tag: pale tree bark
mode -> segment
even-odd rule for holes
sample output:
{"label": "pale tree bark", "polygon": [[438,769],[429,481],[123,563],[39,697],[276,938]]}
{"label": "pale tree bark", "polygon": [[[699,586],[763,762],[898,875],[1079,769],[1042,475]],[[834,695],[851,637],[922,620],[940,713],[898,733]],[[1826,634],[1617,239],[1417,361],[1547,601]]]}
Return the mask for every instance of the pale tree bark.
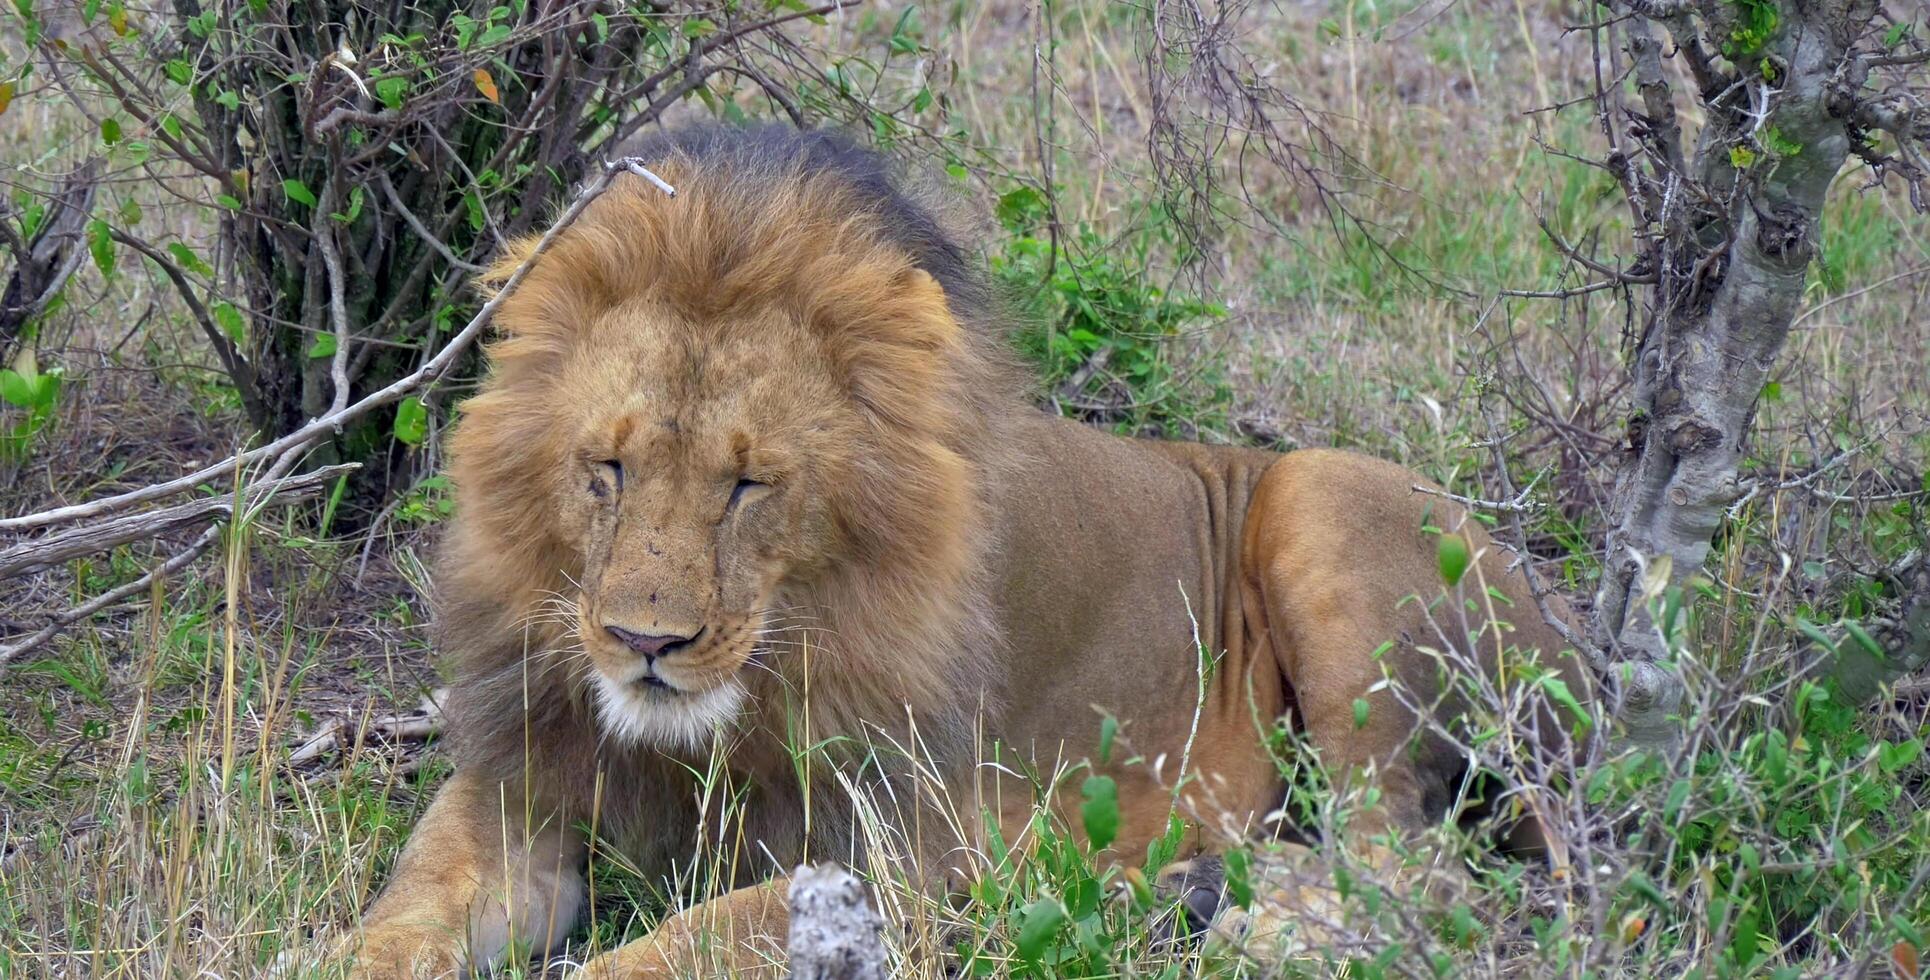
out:
{"label": "pale tree bark", "polygon": [[[1620,716],[1637,744],[1671,740],[1683,690],[1644,590],[1686,586],[1701,568],[1728,507],[1739,497],[1737,477],[1760,394],[1798,312],[1829,187],[1851,152],[1916,186],[1915,92],[1903,81],[1887,89],[1869,84],[1872,69],[1909,69],[1917,54],[1886,45],[1875,0],[1614,0],[1610,9],[1625,18],[1609,28],[1621,42],[1608,48],[1632,77],[1639,104],[1622,105],[1622,87],[1611,84],[1600,94],[1599,107],[1611,150],[1607,163],[1628,195],[1643,253],[1629,270],[1603,270],[1625,283],[1645,284],[1649,308],[1633,350],[1634,391],[1604,570],[1588,632],[1602,665],[1617,683]],[[1701,106],[1703,123],[1687,153],[1677,110],[1678,83]],[[1891,120],[1896,153],[1887,155],[1869,140],[1880,107],[1902,104],[1907,110]]]}

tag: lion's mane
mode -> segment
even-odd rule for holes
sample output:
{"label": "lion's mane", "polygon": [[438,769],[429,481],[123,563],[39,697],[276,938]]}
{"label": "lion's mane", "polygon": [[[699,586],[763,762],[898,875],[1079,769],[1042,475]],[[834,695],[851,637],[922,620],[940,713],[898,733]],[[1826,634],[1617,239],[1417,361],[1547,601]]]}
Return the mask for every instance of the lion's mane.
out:
{"label": "lion's mane", "polygon": [[[685,312],[694,326],[741,309],[779,304],[818,328],[846,387],[870,415],[865,444],[848,447],[859,473],[831,504],[852,545],[785,602],[820,610],[822,649],[807,669],[795,658],[782,658],[775,672],[751,671],[755,703],[735,754],[768,771],[790,767],[772,735],[791,725],[781,687],[810,690],[812,742],[895,721],[899,738],[915,730],[921,754],[969,751],[974,714],[998,691],[1000,638],[989,608],[986,560],[998,543],[981,533],[987,488],[1016,450],[998,436],[1002,419],[1022,407],[995,300],[975,258],[959,245],[941,198],[921,192],[883,159],[835,136],[700,126],[651,139],[633,152],[678,189],[674,198],[633,176],[620,176],[541,257],[496,313],[486,381],[463,409],[449,448],[457,508],[437,568],[440,645],[453,675],[450,709],[456,763],[529,788],[545,804],[583,817],[595,792],[606,826],[640,815],[655,750],[615,744],[598,730],[569,617],[554,611],[582,560],[556,530],[545,482],[566,460],[571,408],[620,393],[558,390],[555,368],[600,309],[643,296]],[[914,266],[944,287],[946,309],[924,312],[954,321],[944,342],[911,322],[891,286]],[[531,253],[532,241],[514,246],[486,280],[499,282]],[[703,344],[700,325],[678,342]]]}

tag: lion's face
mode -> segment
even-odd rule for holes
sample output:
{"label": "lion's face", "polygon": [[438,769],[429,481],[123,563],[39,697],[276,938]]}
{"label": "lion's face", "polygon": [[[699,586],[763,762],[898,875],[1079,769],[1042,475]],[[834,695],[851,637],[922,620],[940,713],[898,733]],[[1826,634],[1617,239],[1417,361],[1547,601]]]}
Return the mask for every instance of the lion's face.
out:
{"label": "lion's face", "polygon": [[[587,331],[563,368],[571,389],[599,393],[584,402],[562,474],[550,492],[581,559],[576,630],[594,674],[605,723],[618,734],[650,742],[692,744],[735,715],[744,693],[742,674],[762,651],[787,641],[783,589],[837,550],[839,537],[825,506],[827,481],[842,478],[854,417],[842,394],[822,381],[830,372],[799,368],[823,357],[804,330],[779,310],[732,313],[730,321],[696,331],[675,312],[643,302],[610,308]],[[679,342],[696,332],[709,340],[701,346]]]}
{"label": "lion's face", "polygon": [[[503,711],[535,694],[594,692],[594,723],[616,738],[663,747],[697,747],[775,684],[830,675],[886,705],[941,698],[976,595],[969,583],[980,556],[978,472],[966,451],[983,441],[985,410],[1003,383],[985,354],[991,342],[963,332],[938,281],[862,214],[840,183],[797,176],[746,183],[718,170],[678,173],[674,199],[638,181],[613,185],[541,257],[497,309],[490,372],[448,442],[458,508],[439,573],[447,609],[468,622],[448,624],[471,684],[495,691]],[[535,245],[515,244],[488,278],[500,283]],[[540,670],[517,670],[540,656]]]}

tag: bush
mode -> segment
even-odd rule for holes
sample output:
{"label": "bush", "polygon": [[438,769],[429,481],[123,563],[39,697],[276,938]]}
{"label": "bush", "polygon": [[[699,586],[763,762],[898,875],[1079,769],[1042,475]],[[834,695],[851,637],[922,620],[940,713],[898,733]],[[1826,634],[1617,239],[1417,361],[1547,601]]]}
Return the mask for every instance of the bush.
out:
{"label": "bush", "polygon": [[1090,227],[1082,226],[1061,237],[1049,233],[1049,200],[1039,189],[1023,185],[1000,196],[997,217],[1009,236],[993,259],[994,272],[1019,303],[1023,316],[1016,342],[1020,351],[1036,368],[1050,400],[1061,413],[1133,434],[1185,436],[1224,428],[1231,395],[1220,359],[1200,358],[1189,365],[1196,373],[1187,373],[1178,346],[1191,330],[1226,314],[1223,308],[1201,299],[1169,293],[1157,286],[1156,260],[1174,227],[1161,211],[1148,209],[1122,238],[1110,242]]}
{"label": "bush", "polygon": [[[701,2],[611,6],[592,0],[545,4],[434,0],[382,5],[353,0],[251,0],[230,10],[188,0],[152,11],[96,0],[79,8],[80,28],[39,44],[49,25],[30,0],[19,0],[29,51],[45,55],[46,74],[30,59],[7,89],[10,98],[63,96],[94,122],[110,171],[138,169],[191,209],[188,221],[154,222],[132,195],[92,209],[86,243],[102,276],[126,275],[144,256],[180,292],[251,427],[264,438],[276,437],[419,368],[475,310],[468,279],[506,240],[540,230],[585,170],[687,99],[739,119],[749,106],[804,122],[868,116],[852,86],[883,70],[865,59],[821,57],[806,37],[781,34],[819,21],[839,4]],[[432,398],[345,426],[313,453],[312,462],[361,461],[349,512],[363,514],[428,468],[441,408]],[[883,40],[884,58],[918,53],[915,24],[901,16]],[[48,189],[20,188],[29,212]]]}

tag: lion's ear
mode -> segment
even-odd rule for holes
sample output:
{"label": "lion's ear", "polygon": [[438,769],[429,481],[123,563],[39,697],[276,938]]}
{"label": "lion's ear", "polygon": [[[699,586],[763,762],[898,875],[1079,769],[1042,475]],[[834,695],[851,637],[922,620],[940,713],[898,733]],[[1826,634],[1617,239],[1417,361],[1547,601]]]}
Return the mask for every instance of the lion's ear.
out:
{"label": "lion's ear", "polygon": [[510,241],[501,254],[476,276],[475,283],[477,289],[487,298],[493,298],[515,271],[533,256],[540,241],[540,236],[531,235]]}
{"label": "lion's ear", "polygon": [[960,340],[960,327],[951,312],[942,286],[925,270],[907,267],[874,277],[853,279],[853,301],[841,311],[835,329],[842,369],[852,395],[870,411],[896,425],[920,432],[941,427],[940,399],[934,393],[947,389],[952,380],[952,361]]}
{"label": "lion's ear", "polygon": [[944,289],[933,276],[922,268],[910,267],[897,275],[893,287],[898,296],[906,340],[933,350],[943,349],[956,343],[960,328],[950,309]]}

